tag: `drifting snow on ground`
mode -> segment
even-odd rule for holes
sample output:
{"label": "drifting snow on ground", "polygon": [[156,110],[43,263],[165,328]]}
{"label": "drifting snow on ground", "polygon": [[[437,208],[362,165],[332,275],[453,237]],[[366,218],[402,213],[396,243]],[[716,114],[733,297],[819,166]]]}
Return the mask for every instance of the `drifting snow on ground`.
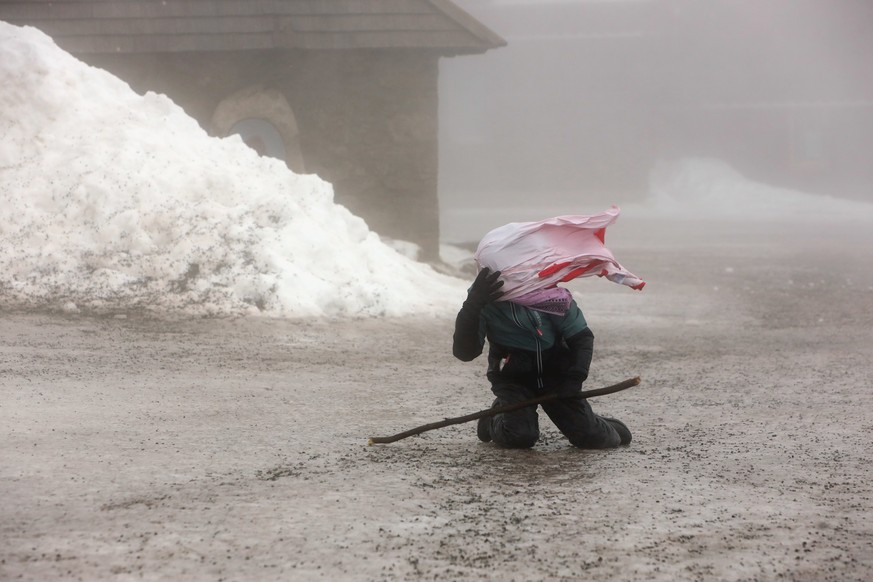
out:
{"label": "drifting snow on ground", "polygon": [[873,203],[845,200],[757,183],[747,178],[723,161],[704,158],[691,158],[657,164],[651,172],[648,197],[645,203],[634,211],[644,213],[650,217],[667,217],[675,219],[731,220],[781,222],[873,221]]}
{"label": "drifting snow on ground", "polygon": [[[803,225],[826,225],[830,227],[848,222],[860,224],[873,223],[873,203],[848,200],[763,184],[747,178],[724,161],[706,158],[684,158],[656,164],[650,173],[647,190],[642,200],[612,200],[622,208],[622,218],[610,232],[621,231],[627,222],[676,221],[678,228],[696,228],[695,223],[751,224],[772,223]],[[564,214],[587,214],[601,211],[606,208],[593,206],[585,194],[556,197],[538,196],[541,201],[560,198],[568,201],[563,203],[521,207],[502,204],[497,206],[442,209],[443,239],[457,243],[475,241],[490,230],[508,222],[533,221]]]}
{"label": "drifting snow on ground", "polygon": [[4,210],[0,223],[0,299],[7,306],[96,310],[131,309],[217,315],[259,313],[274,316],[362,315],[401,315],[413,313],[445,313],[463,300],[464,284],[408,259],[381,242],[362,220],[333,202],[332,186],[313,175],[296,175],[277,160],[260,157],[237,138],[213,139],[167,97],[151,93],[141,96],[107,72],[86,65],[60,49],[41,31],[0,23],[0,134],[0,202]]}

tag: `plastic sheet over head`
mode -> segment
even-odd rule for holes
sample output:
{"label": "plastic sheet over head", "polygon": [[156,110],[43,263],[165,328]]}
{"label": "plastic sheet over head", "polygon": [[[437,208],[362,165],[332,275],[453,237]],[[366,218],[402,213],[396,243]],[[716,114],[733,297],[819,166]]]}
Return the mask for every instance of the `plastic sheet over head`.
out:
{"label": "plastic sheet over head", "polygon": [[532,292],[553,287],[559,283],[582,277],[598,276],[640,290],[646,283],[622,267],[605,244],[605,229],[617,220],[621,209],[614,206],[608,210],[594,215],[566,215],[535,222],[510,223],[488,232],[480,242],[475,257],[478,267],[501,271],[505,293],[501,300],[511,300]]}

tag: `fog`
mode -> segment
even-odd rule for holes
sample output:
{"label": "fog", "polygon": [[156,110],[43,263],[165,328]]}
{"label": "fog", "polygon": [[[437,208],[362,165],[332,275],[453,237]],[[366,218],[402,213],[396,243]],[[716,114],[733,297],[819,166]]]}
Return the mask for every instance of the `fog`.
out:
{"label": "fog", "polygon": [[610,204],[642,204],[651,197],[651,177],[656,168],[700,158],[764,186],[850,200],[872,200],[873,171],[865,159],[873,146],[873,82],[869,67],[873,54],[873,40],[866,32],[873,20],[873,3],[817,0],[753,2],[693,2],[686,0],[460,0],[456,3],[507,41],[507,46],[479,55],[442,59],[440,75],[440,192],[444,226],[470,211],[487,214],[496,207],[532,208],[529,219],[557,212],[597,211]]}
{"label": "fog", "polygon": [[[623,264],[648,282],[642,293],[590,277],[569,282],[598,340],[586,388],[598,388],[639,374],[641,387],[594,401],[598,413],[626,420],[635,437],[629,448],[580,452],[543,418],[542,437],[533,450],[511,451],[478,441],[473,424],[446,427],[387,446],[367,446],[367,439],[490,406],[484,359],[463,363],[450,353],[455,316],[470,284],[401,255],[334,198],[333,184],[258,155],[237,136],[214,138],[168,96],[136,92],[115,76],[82,63],[37,30],[0,23],[0,88],[0,451],[0,580],[446,580],[873,580],[871,462],[873,350],[873,203],[862,200],[869,127],[869,109],[852,83],[868,80],[822,57],[808,78],[787,66],[799,53],[785,49],[772,69],[761,57],[688,81],[685,65],[706,72],[713,53],[681,52],[641,27],[611,27],[582,10],[669,15],[674,27],[702,15],[688,5],[659,2],[547,3],[471,2],[460,0],[511,43],[487,54],[443,61],[442,204],[459,213],[441,227],[474,237],[490,221],[539,219],[558,211],[584,213],[620,203],[621,217],[605,237]],[[782,100],[733,100],[770,69],[830,91],[828,99],[786,90]],[[786,116],[829,139],[785,142],[771,123]],[[713,30],[682,24],[683,34],[704,40]],[[722,98],[693,107],[701,92]],[[846,83],[811,83],[827,73]]]}

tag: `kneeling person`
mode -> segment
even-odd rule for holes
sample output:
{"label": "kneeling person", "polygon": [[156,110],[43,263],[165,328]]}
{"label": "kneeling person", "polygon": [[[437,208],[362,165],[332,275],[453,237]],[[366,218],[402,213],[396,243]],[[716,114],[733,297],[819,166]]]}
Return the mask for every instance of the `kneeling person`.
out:
{"label": "kneeling person", "polygon": [[[486,337],[489,343],[487,376],[495,396],[494,406],[508,405],[553,393],[561,394],[561,399],[542,404],[543,410],[574,446],[589,449],[611,448],[631,443],[631,433],[622,421],[598,416],[580,393],[591,363],[594,336],[568,289],[553,287],[518,301],[497,301],[502,297],[500,274],[485,267],[480,270],[456,319],[453,341],[453,354],[463,361],[471,361],[482,354]],[[536,405],[519,410],[480,419],[477,432],[480,440],[511,448],[530,448],[540,439]]]}

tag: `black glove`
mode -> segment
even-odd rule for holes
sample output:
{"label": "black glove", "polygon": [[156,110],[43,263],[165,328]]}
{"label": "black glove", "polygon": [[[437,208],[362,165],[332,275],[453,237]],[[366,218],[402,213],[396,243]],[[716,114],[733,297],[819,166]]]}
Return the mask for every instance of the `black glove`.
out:
{"label": "black glove", "polygon": [[499,289],[504,285],[504,281],[499,280],[500,271],[491,272],[489,268],[485,267],[480,270],[469,291],[467,299],[464,303],[465,307],[469,307],[480,311],[484,306],[502,297],[505,293]]}

